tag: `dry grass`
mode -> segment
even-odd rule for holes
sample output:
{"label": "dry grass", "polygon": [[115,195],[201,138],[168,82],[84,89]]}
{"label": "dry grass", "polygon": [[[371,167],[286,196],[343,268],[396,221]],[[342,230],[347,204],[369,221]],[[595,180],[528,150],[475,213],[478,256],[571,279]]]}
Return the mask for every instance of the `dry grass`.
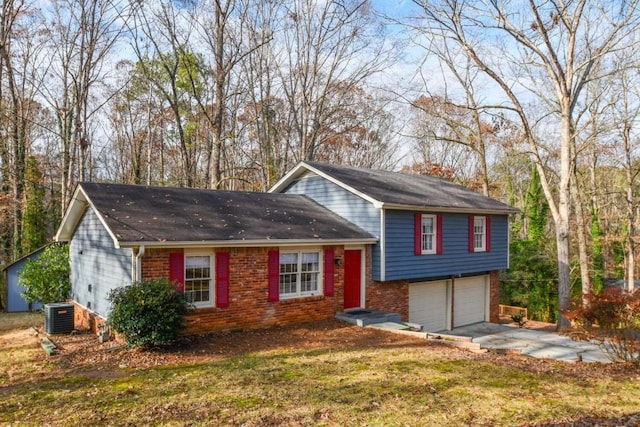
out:
{"label": "dry grass", "polygon": [[36,312],[10,313],[6,313],[0,312],[0,332],[9,331],[19,329],[25,329],[32,326],[36,326],[40,327],[44,321],[44,316],[42,312]]}
{"label": "dry grass", "polygon": [[[67,368],[61,360],[44,356],[33,337],[24,337],[23,345],[0,349],[0,362],[16,366],[9,372],[0,371],[0,424],[101,425],[150,425],[337,426],[429,426],[513,426],[564,420],[579,420],[588,416],[617,417],[640,412],[640,378],[638,374],[606,376],[608,367],[596,364],[584,367],[517,357],[475,355],[456,349],[423,345],[350,346],[346,344],[303,348],[262,348],[242,354],[220,356],[204,363],[181,364],[137,369],[97,366],[92,369]],[[1,340],[20,332],[0,332]],[[600,370],[596,375],[585,374],[585,369]]]}

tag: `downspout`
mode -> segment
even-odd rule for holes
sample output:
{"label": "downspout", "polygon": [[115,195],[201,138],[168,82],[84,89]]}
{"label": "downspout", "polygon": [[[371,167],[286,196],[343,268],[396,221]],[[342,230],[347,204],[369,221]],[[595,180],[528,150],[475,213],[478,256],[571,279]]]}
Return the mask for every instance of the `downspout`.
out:
{"label": "downspout", "polygon": [[386,252],[385,248],[386,244],[386,229],[385,225],[386,221],[385,215],[385,211],[384,207],[381,207],[380,212],[380,274],[380,281],[384,282],[386,279]]}
{"label": "downspout", "polygon": [[142,269],[141,258],[145,253],[145,245],[140,245],[136,250],[132,250],[133,263],[132,274],[132,283],[135,283],[141,281],[142,275]]}

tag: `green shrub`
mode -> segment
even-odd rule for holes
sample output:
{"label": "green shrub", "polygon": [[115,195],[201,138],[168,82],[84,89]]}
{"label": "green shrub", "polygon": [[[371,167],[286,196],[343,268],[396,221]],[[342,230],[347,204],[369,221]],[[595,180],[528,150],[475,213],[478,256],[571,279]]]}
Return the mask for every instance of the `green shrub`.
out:
{"label": "green shrub", "polygon": [[69,250],[67,245],[58,243],[53,243],[45,248],[38,258],[28,260],[19,274],[19,283],[27,288],[22,295],[27,302],[38,302],[45,304],[60,302],[64,302],[68,297],[71,291],[69,255]]}
{"label": "green shrub", "polygon": [[178,291],[165,279],[157,279],[138,283],[112,290],[107,297],[112,304],[112,311],[110,315],[109,322],[114,331],[122,334],[128,345],[136,347],[146,347],[171,344],[179,338],[181,332],[186,326],[184,315],[190,311],[190,306],[183,294]]}
{"label": "green shrub", "polygon": [[589,339],[596,341],[612,360],[630,362],[640,366],[640,291],[632,292],[627,292],[617,287],[604,289],[598,295],[592,294],[587,297],[588,305],[576,304],[567,314],[567,318],[573,321],[574,326],[581,335]]}

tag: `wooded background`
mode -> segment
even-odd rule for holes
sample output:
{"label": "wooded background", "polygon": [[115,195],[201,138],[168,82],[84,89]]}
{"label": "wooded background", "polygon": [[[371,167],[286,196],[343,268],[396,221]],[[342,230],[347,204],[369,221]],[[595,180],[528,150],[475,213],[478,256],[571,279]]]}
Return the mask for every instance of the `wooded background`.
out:
{"label": "wooded background", "polygon": [[301,159],[437,175],[521,208],[512,221],[512,268],[503,276],[503,302],[531,306],[536,317],[565,322],[561,311],[582,294],[602,288],[605,278],[620,278],[630,290],[638,270],[636,263],[638,201],[639,23],[638,1],[556,0],[523,2],[503,0],[374,1],[356,0],[196,0],[172,1],[78,0],[3,0],[0,29],[0,265],[6,264],[50,241],[79,181],[92,181],[264,191]]}

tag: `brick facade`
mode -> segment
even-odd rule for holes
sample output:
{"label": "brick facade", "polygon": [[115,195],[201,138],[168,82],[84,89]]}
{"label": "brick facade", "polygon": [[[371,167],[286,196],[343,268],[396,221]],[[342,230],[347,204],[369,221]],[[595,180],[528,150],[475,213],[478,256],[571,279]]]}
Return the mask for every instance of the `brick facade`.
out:
{"label": "brick facade", "polygon": [[[344,294],[344,246],[334,246],[335,261],[334,268],[334,295],[286,299],[274,302],[268,302],[268,251],[275,248],[239,248],[217,249],[229,253],[229,305],[225,307],[200,308],[187,316],[187,333],[201,333],[214,331],[263,328],[279,325],[287,325],[330,318],[343,310]],[[381,282],[371,280],[371,246],[365,249],[365,307],[399,313],[403,321],[408,321],[409,301],[409,282],[405,280]],[[142,280],[147,281],[156,278],[168,278],[170,273],[170,253],[183,253],[183,249],[149,248],[142,259]],[[75,303],[75,328],[96,331],[106,320]],[[489,294],[490,301],[489,322],[499,323],[499,271],[492,271],[489,275]]]}
{"label": "brick facade", "polygon": [[[342,264],[334,266],[334,295],[286,299],[274,302],[268,302],[268,251],[275,248],[228,248],[223,251],[230,253],[229,272],[229,306],[221,308],[215,307],[198,309],[187,317],[187,333],[198,333],[221,330],[248,329],[262,328],[278,325],[285,325],[324,319],[332,317],[343,308],[343,294],[344,272]],[[182,252],[182,250],[168,249],[148,249],[142,260],[142,279],[147,280],[155,278],[169,278],[169,258],[171,253]],[[343,258],[343,246],[336,246],[333,253],[336,259]]]}
{"label": "brick facade", "polygon": [[371,308],[400,314],[403,321],[408,321],[409,297],[409,283],[404,279],[399,281],[390,281],[386,282],[368,281],[366,291],[366,306]]}
{"label": "brick facade", "polygon": [[102,325],[106,323],[105,319],[97,315],[92,311],[80,305],[74,301],[70,301],[74,304],[74,328],[77,330],[89,330],[97,334],[100,330]]}
{"label": "brick facade", "polygon": [[489,321],[493,323],[499,323],[500,319],[499,312],[500,288],[499,281],[499,271],[495,270],[490,272],[490,284],[489,288],[490,296],[490,316]]}

